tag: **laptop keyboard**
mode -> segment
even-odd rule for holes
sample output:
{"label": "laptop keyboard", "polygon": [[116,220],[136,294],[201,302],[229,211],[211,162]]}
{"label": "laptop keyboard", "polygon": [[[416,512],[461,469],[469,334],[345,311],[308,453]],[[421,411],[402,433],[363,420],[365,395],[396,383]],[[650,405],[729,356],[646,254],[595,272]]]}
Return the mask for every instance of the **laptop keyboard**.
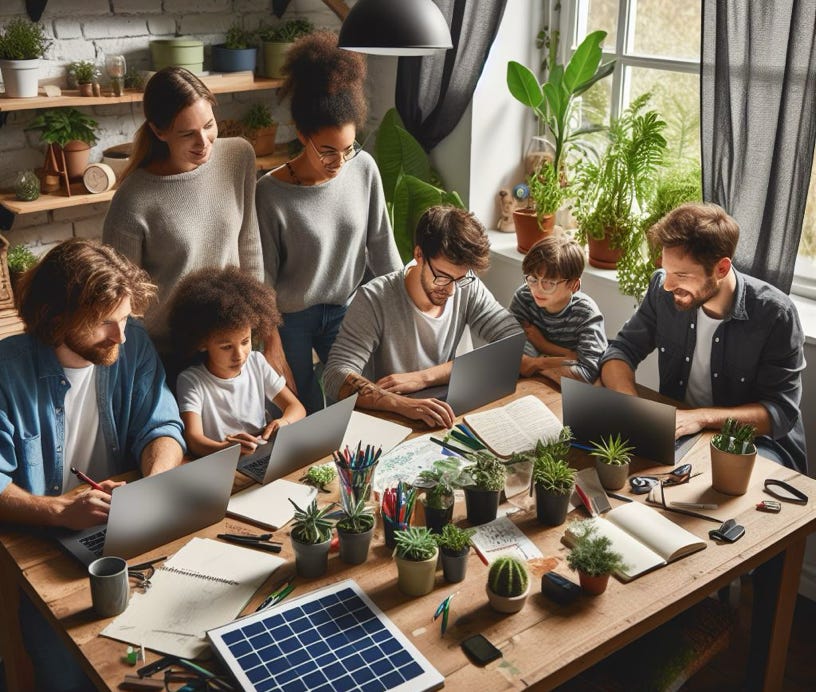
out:
{"label": "laptop keyboard", "polygon": [[256,459],[245,464],[240,464],[238,470],[261,483],[263,480],[269,460],[268,456]]}
{"label": "laptop keyboard", "polygon": [[98,557],[102,556],[106,533],[106,529],[104,528],[97,532],[80,538],[78,539],[81,544]]}

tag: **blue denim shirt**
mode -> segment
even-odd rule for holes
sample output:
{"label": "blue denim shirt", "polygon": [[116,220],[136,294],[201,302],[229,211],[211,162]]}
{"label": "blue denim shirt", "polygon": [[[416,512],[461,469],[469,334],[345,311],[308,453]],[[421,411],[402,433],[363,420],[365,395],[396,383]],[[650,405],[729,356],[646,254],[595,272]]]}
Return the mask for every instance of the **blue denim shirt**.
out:
{"label": "blue denim shirt", "polygon": [[[789,466],[806,474],[807,468],[804,428],[799,407],[802,390],[801,374],[805,367],[804,350],[804,335],[796,309],[787,295],[767,283],[735,271],[736,285],[733,306],[713,335],[710,366],[714,406],[727,407],[759,402],[766,408],[771,418],[773,446]],[[653,275],[646,296],[635,314],[626,322],[601,359],[601,363],[614,359],[623,360],[634,370],[647,355],[658,348],[660,393],[679,401],[684,400],[696,341],[696,310],[682,311],[675,307],[672,294],[664,289],[665,271],[661,269]]]}
{"label": "blue denim shirt", "polygon": [[[62,487],[65,434],[64,397],[70,385],[53,349],[32,336],[25,334],[0,340],[0,493],[11,483],[35,495],[60,495]],[[149,337],[141,324],[130,319],[125,329],[126,341],[121,347],[117,361],[111,366],[97,366],[96,389],[100,426],[113,467],[120,473],[136,468],[146,445],[158,437],[172,437],[185,449],[177,403],[166,385],[164,371]]]}

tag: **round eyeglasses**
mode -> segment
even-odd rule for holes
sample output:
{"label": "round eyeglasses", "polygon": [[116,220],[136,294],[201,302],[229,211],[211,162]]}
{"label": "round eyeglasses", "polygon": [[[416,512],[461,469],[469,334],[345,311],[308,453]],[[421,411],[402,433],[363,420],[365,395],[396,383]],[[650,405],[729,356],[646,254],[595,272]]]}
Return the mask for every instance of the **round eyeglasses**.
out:
{"label": "round eyeglasses", "polygon": [[524,278],[527,286],[533,289],[537,286],[540,293],[545,295],[554,293],[560,284],[568,282],[568,279],[563,279],[557,280],[538,277],[531,275],[525,275]]}
{"label": "round eyeglasses", "polygon": [[349,161],[358,155],[362,148],[361,144],[355,140],[352,145],[343,151],[339,151],[327,146],[325,151],[319,150],[310,137],[308,140],[323,165],[328,168],[335,168],[341,164]]}
{"label": "round eyeglasses", "polygon": [[477,279],[469,269],[466,275],[457,279],[443,274],[437,274],[431,264],[430,260],[426,258],[426,263],[433,277],[433,285],[440,287],[445,287],[453,283],[460,288],[468,285]]}

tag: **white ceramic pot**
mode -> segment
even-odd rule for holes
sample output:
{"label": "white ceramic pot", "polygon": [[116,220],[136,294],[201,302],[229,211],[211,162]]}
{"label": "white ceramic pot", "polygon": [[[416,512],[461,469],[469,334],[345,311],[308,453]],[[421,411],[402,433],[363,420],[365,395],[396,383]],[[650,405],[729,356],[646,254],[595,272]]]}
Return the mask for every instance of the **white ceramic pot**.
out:
{"label": "white ceramic pot", "polygon": [[529,582],[526,591],[518,596],[510,597],[502,596],[495,593],[486,585],[486,591],[488,598],[491,607],[498,612],[508,614],[519,612],[523,607],[530,592],[531,585],[531,581]]}
{"label": "white ceramic pot", "polygon": [[0,68],[2,72],[6,96],[14,98],[29,98],[38,96],[39,59],[31,60],[0,60]]}

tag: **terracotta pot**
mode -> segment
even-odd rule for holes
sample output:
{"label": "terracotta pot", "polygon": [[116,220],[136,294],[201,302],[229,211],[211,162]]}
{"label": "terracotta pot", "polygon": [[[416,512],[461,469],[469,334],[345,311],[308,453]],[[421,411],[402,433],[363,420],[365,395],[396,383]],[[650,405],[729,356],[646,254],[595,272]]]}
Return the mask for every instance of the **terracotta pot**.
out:
{"label": "terracotta pot", "polygon": [[88,97],[93,96],[93,83],[87,82],[89,83],[84,83],[78,84],[79,95],[84,97]]}
{"label": "terracotta pot", "polygon": [[486,585],[486,590],[490,606],[498,612],[503,613],[510,614],[519,612],[523,607],[530,592],[531,580],[525,592],[518,596],[512,597],[501,596],[495,593]]}
{"label": "terracotta pot", "polygon": [[85,142],[74,140],[66,143],[63,149],[68,177],[72,180],[81,178],[88,165],[90,156],[90,145]]}
{"label": "terracotta pot", "polygon": [[540,223],[534,210],[526,209],[518,209],[513,211],[513,218],[516,231],[517,241],[517,250],[521,253],[526,254],[533,245],[540,240],[552,234],[555,223],[555,215],[546,215],[542,217]]}
{"label": "terracotta pot", "polygon": [[248,139],[252,144],[256,156],[265,156],[274,154],[277,128],[277,123],[270,126],[248,132]]}
{"label": "terracotta pot", "polygon": [[613,465],[605,463],[599,459],[596,459],[596,469],[601,483],[604,489],[614,491],[619,490],[624,487],[628,477],[630,466],[628,463],[620,465]]}
{"label": "terracotta pot", "polygon": [[589,264],[595,267],[605,269],[615,269],[618,261],[622,255],[621,249],[611,247],[609,236],[605,235],[603,239],[599,240],[592,238],[588,238],[589,256]]}
{"label": "terracotta pot", "polygon": [[592,576],[579,571],[579,582],[584,592],[593,595],[598,595],[604,592],[607,587],[610,575]]}
{"label": "terracotta pot", "polygon": [[735,454],[722,451],[710,443],[710,448],[712,475],[712,486],[716,491],[730,495],[742,495],[746,493],[751,477],[756,457],[756,450],[750,454]]}

